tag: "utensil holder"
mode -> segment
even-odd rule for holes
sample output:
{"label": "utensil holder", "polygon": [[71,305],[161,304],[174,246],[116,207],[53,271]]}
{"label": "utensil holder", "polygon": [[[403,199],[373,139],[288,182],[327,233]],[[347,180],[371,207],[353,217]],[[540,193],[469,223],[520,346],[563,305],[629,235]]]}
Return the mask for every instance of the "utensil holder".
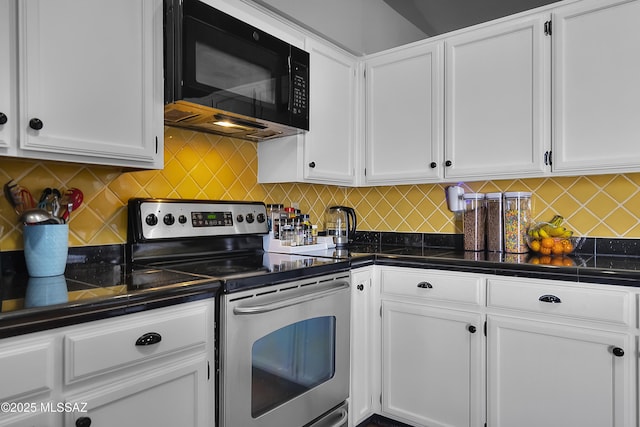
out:
{"label": "utensil holder", "polygon": [[28,272],[30,277],[46,277],[63,275],[65,270],[68,253],[68,224],[39,224],[35,225],[25,225],[23,230],[24,248],[25,259]]}

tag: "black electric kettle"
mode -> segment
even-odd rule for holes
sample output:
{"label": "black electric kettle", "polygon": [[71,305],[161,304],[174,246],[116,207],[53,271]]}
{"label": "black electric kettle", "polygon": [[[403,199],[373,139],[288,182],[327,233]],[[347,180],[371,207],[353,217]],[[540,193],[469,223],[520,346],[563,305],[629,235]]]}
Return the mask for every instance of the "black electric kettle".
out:
{"label": "black electric kettle", "polygon": [[325,229],[327,233],[327,236],[332,236],[336,247],[343,247],[348,245],[349,241],[353,239],[356,231],[357,220],[354,208],[343,206],[333,206],[328,208],[326,215]]}

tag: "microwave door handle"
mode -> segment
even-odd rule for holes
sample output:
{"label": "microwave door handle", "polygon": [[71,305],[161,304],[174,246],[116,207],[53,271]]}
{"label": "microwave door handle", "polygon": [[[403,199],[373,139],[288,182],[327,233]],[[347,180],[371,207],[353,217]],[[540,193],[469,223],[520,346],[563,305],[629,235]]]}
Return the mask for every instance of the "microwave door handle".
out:
{"label": "microwave door handle", "polygon": [[310,301],[332,295],[332,294],[349,288],[349,283],[341,281],[334,284],[330,287],[322,290],[310,292],[308,290],[302,291],[296,294],[286,293],[281,299],[270,302],[266,304],[247,305],[239,306],[233,308],[233,313],[237,315],[259,314],[269,312]]}

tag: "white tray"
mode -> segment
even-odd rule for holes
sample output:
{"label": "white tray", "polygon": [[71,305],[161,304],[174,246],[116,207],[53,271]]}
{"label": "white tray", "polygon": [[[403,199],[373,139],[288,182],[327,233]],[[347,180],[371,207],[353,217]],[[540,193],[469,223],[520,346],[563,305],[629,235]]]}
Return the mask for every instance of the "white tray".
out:
{"label": "white tray", "polygon": [[268,252],[287,253],[306,253],[312,251],[319,251],[334,248],[333,237],[329,236],[318,236],[317,240],[318,244],[293,246],[282,245],[280,239],[274,239],[272,234],[264,236],[263,241],[264,250]]}

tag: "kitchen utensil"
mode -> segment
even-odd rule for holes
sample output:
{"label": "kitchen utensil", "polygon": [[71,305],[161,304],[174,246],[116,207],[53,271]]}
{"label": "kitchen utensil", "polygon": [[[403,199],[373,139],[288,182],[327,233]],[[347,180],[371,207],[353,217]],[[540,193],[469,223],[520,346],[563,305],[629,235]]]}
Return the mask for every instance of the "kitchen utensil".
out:
{"label": "kitchen utensil", "polygon": [[64,210],[62,212],[61,217],[66,223],[69,220],[71,212],[77,210],[83,202],[83,195],[82,191],[76,188],[69,188],[65,193],[61,201]]}
{"label": "kitchen utensil", "polygon": [[49,197],[52,193],[52,189],[50,188],[45,188],[41,194],[40,198],[39,199],[37,207],[41,209],[47,209],[48,201],[49,201]]}
{"label": "kitchen utensil", "polygon": [[12,189],[15,185],[15,184],[12,179],[6,183],[5,184],[3,188],[4,192],[4,194],[6,198],[14,209],[14,210],[19,216],[20,212],[17,203],[17,202],[14,197]]}
{"label": "kitchen utensil", "polygon": [[19,218],[20,222],[21,222],[27,225],[44,224],[59,224],[64,223],[62,219],[58,217],[53,215],[44,209],[35,208],[33,209],[29,209],[22,212]]}
{"label": "kitchen utensil", "polygon": [[10,181],[6,183],[4,187],[5,195],[7,197],[14,208],[15,212],[19,215],[25,210],[34,208],[36,205],[35,201],[30,192],[25,188],[21,186],[11,179]]}
{"label": "kitchen utensil", "polygon": [[357,220],[354,208],[343,206],[333,206],[327,209],[325,228],[328,236],[332,236],[336,247],[343,247],[348,245],[350,238],[351,240],[355,236]]}

